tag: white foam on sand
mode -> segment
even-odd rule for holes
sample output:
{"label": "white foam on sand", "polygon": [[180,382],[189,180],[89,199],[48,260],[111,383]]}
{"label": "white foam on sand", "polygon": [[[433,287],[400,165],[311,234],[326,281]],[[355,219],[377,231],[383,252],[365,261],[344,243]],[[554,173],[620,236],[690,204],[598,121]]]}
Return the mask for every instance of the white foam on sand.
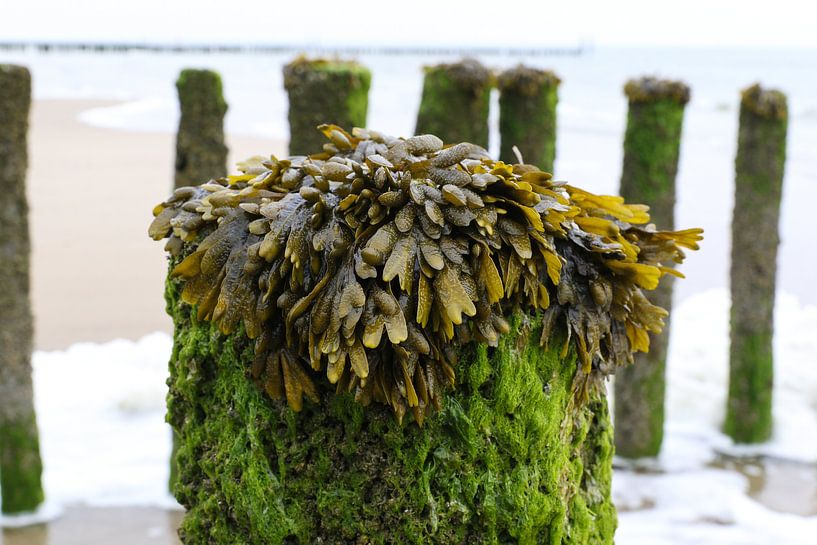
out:
{"label": "white foam on sand", "polygon": [[[48,500],[42,504],[33,512],[29,512],[11,515],[4,514],[0,515],[0,528],[19,528],[51,521],[60,517],[63,512],[63,507],[60,503]],[[3,543],[2,535],[0,535],[0,544]]]}
{"label": "white foam on sand", "polygon": [[96,505],[167,505],[168,460],[171,448],[171,429],[164,421],[167,368],[173,340],[165,333],[154,333],[137,341],[117,340],[102,344],[82,343],[74,345],[65,351],[36,352],[33,359],[36,405],[40,429],[46,494],[50,500],[65,503],[81,502]]}
{"label": "white foam on sand", "polygon": [[681,467],[690,462],[689,450],[695,444],[707,446],[709,451],[739,456],[760,455],[817,465],[817,306],[802,306],[794,297],[784,294],[779,297],[775,309],[775,322],[774,432],[770,442],[756,446],[737,446],[721,432],[725,412],[729,367],[729,293],[725,290],[712,290],[688,298],[673,312],[670,353],[668,364],[667,430],[668,440],[663,450],[661,461],[666,467]]}
{"label": "white foam on sand", "polygon": [[[774,435],[769,443],[751,447],[738,447],[721,432],[728,385],[728,340],[729,296],[727,290],[714,290],[688,298],[673,311],[668,378],[666,435],[661,457],[640,464],[642,470],[618,469],[614,472],[613,493],[619,512],[618,544],[726,545],[811,544],[817,532],[817,518],[777,512],[748,497],[749,484],[746,477],[734,471],[708,467],[721,453],[733,456],[764,456],[799,464],[806,464],[817,478],[817,312],[817,306],[802,306],[791,296],[781,295],[776,306],[774,411]],[[801,488],[810,484],[791,482],[790,487]]]}
{"label": "white foam on sand", "polygon": [[[749,497],[747,478],[735,471],[708,467],[719,453],[764,455],[804,464],[817,470],[817,307],[800,306],[794,298],[781,295],[776,311],[775,435],[768,444],[750,449],[735,447],[721,431],[728,377],[728,292],[716,290],[689,297],[674,309],[668,375],[668,397],[666,439],[662,456],[648,464],[650,472],[617,469],[614,475],[614,498],[620,510],[618,544],[807,544],[817,535],[817,518],[773,511]],[[168,425],[164,422],[167,366],[172,343],[168,334],[154,333],[135,342],[118,340],[102,344],[79,343],[65,351],[36,352],[33,359],[36,400],[45,468],[44,481],[49,503],[42,518],[65,504],[174,506],[166,491],[171,437]],[[2,518],[0,526],[14,523],[10,518]]]}
{"label": "white foam on sand", "polygon": [[748,486],[745,477],[733,471],[710,469],[697,469],[663,474],[640,474],[618,470],[614,475],[614,498],[619,511],[619,527],[616,534],[616,542],[625,545],[641,544],[648,545],[765,545],[771,544],[800,545],[812,545],[817,529],[817,517],[807,517],[773,511],[748,497],[745,492]]}

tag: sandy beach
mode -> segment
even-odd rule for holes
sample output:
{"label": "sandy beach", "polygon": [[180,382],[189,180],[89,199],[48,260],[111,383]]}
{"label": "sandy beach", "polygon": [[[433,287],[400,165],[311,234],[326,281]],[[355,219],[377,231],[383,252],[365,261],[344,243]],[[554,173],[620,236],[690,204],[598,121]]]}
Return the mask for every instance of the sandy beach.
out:
{"label": "sandy beach", "polygon": [[176,545],[180,543],[175,531],[182,518],[183,512],[141,507],[96,508],[84,506],[75,506],[67,509],[61,517],[48,524],[42,524],[16,529],[3,529],[0,536],[0,545],[77,545],[100,544],[133,545]]}
{"label": "sandy beach", "polygon": [[[152,207],[168,195],[172,187],[175,135],[168,133],[132,132],[92,127],[78,121],[77,116],[84,110],[118,104],[114,102],[73,100],[35,101],[32,108],[29,142],[30,162],[28,180],[32,245],[32,294],[36,331],[35,346],[41,350],[62,349],[76,342],[87,341],[99,342],[119,338],[135,339],[154,331],[171,331],[171,324],[164,312],[163,283],[166,272],[162,245],[149,239],[147,233]],[[229,135],[230,165],[253,154],[286,153],[286,142]]]}

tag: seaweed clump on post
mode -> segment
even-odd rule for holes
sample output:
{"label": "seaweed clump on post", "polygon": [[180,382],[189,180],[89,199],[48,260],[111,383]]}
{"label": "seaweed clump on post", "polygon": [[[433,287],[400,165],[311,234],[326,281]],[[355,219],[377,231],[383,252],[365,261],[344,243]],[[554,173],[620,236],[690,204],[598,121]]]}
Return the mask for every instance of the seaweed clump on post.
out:
{"label": "seaweed clump on post", "polygon": [[632,352],[649,348],[649,332],[660,331],[666,311],[650,303],[642,290],[653,290],[665,274],[680,274],[666,264],[683,261],[683,248],[696,249],[701,230],[661,231],[650,225],[647,208],[557,182],[534,166],[493,161],[481,147],[466,143],[447,146],[433,134],[396,139],[373,131],[325,125],[319,127],[329,141],[321,152],[305,157],[254,159],[240,165],[241,174],[178,190],[155,210],[150,236],[167,240],[172,264],[166,299],[176,323],[176,345],[171,363],[170,419],[181,435],[179,499],[189,510],[180,534],[190,543],[207,534],[215,542],[228,542],[236,527],[263,542],[388,543],[533,542],[548,534],[553,542],[579,538],[582,542],[611,543],[616,519],[609,492],[613,441],[602,385],[602,378],[632,360]]}

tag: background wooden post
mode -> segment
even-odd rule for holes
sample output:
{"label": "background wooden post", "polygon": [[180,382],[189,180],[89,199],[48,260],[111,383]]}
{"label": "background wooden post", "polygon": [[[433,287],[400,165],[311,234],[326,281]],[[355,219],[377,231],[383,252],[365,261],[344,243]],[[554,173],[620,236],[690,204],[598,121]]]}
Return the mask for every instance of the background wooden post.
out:
{"label": "background wooden post", "polygon": [[39,449],[39,441],[33,397],[31,358],[33,339],[33,323],[30,300],[30,244],[25,180],[28,161],[27,150],[28,119],[31,102],[31,79],[29,71],[23,67],[0,64],[0,173],[0,307],[2,314],[0,321],[0,491],[2,495],[2,509],[5,514],[32,511],[45,499],[41,482],[42,464]]}
{"label": "background wooden post", "polygon": [[763,89],[757,84],[742,91],[735,185],[735,201],[732,226],[730,346],[730,379],[725,428],[726,433],[739,443],[756,443],[770,438],[772,427],[773,352],[772,348],[777,249],[779,241],[778,227],[786,148],[787,119],[787,97],[779,91]]}
{"label": "background wooden post", "polygon": [[488,118],[492,79],[490,71],[475,60],[467,59],[457,63],[426,67],[421,101],[418,114],[415,134],[435,134],[448,143],[465,141],[487,148],[489,139]]}
{"label": "background wooden post", "polygon": [[228,107],[224,99],[221,79],[218,73],[208,70],[185,69],[181,72],[176,84],[180,104],[181,114],[177,138],[175,176],[175,188],[201,184],[210,179],[226,176],[227,172],[226,165],[228,149],[225,144],[223,122]]}
{"label": "background wooden post", "polygon": [[[674,229],[675,182],[678,165],[684,110],[690,96],[689,88],[683,82],[642,78],[627,82],[624,90],[629,102],[629,111],[624,143],[624,154],[620,193],[627,201],[642,202],[650,206],[651,221],[667,230]],[[663,438],[665,391],[665,371],[670,325],[668,317],[662,334],[650,334],[650,352],[634,354],[635,364],[616,371],[615,386],[615,417],[614,422],[616,452],[621,456],[631,458],[655,456],[659,454]],[[672,299],[672,276],[667,276],[650,296],[651,302],[670,311]]]}
{"label": "background wooden post", "polygon": [[526,163],[535,165],[545,171],[552,173],[556,154],[556,134],[557,124],[556,111],[560,79],[552,71],[540,70],[519,65],[502,73],[498,78],[500,115],[499,119],[500,131],[500,160],[512,164],[517,162],[512,146],[517,146]]}
{"label": "background wooden post", "polygon": [[304,155],[321,150],[326,138],[317,130],[317,126],[325,123],[338,125],[349,131],[356,127],[365,127],[368,107],[368,93],[371,82],[371,73],[365,66],[349,61],[310,60],[300,57],[284,67],[284,86],[289,96],[289,111],[288,116],[290,127],[289,154],[294,155]]}

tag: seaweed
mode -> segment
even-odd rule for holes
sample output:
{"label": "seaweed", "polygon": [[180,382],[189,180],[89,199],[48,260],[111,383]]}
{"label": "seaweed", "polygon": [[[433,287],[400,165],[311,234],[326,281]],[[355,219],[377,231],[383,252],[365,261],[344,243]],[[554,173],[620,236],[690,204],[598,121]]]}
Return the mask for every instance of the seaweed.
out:
{"label": "seaweed", "polygon": [[680,81],[670,80],[666,80],[651,76],[647,76],[636,79],[630,80],[625,84],[624,92],[630,103],[643,103],[654,102],[662,100],[669,100],[684,105],[689,102],[691,94],[689,87],[684,83]]}
{"label": "seaweed", "polygon": [[363,406],[375,402],[389,405],[401,422],[409,412],[420,426],[432,411],[442,409],[443,391],[455,384],[458,352],[472,341],[495,347],[510,327],[506,318],[516,312],[543,315],[542,345],[558,339],[565,355],[572,346],[578,355],[574,393],[581,403],[605,375],[632,361],[632,352],[649,348],[648,332],[660,332],[666,311],[650,303],[642,291],[654,289],[664,274],[681,275],[668,264],[683,262],[685,249],[697,249],[702,230],[660,231],[650,224],[646,206],[626,203],[621,197],[596,195],[556,180],[534,166],[493,161],[484,149],[466,142],[447,146],[433,134],[398,139],[371,130],[354,129],[351,134],[333,124],[318,127],[329,140],[320,153],[286,158],[255,158],[239,165],[240,174],[181,189],[155,208],[150,234],[156,241],[165,238],[175,265],[170,275],[183,283],[182,301],[195,306],[197,319],[213,321],[225,335],[242,329],[255,342],[251,375],[272,398],[284,398],[295,411],[303,409],[303,398],[319,401],[315,382],[321,374],[341,392],[351,392]]}
{"label": "seaweed", "polygon": [[741,93],[741,106],[759,117],[774,120],[787,120],[788,116],[788,111],[787,98],[783,92],[773,89],[764,89],[758,82],[744,89]]}

